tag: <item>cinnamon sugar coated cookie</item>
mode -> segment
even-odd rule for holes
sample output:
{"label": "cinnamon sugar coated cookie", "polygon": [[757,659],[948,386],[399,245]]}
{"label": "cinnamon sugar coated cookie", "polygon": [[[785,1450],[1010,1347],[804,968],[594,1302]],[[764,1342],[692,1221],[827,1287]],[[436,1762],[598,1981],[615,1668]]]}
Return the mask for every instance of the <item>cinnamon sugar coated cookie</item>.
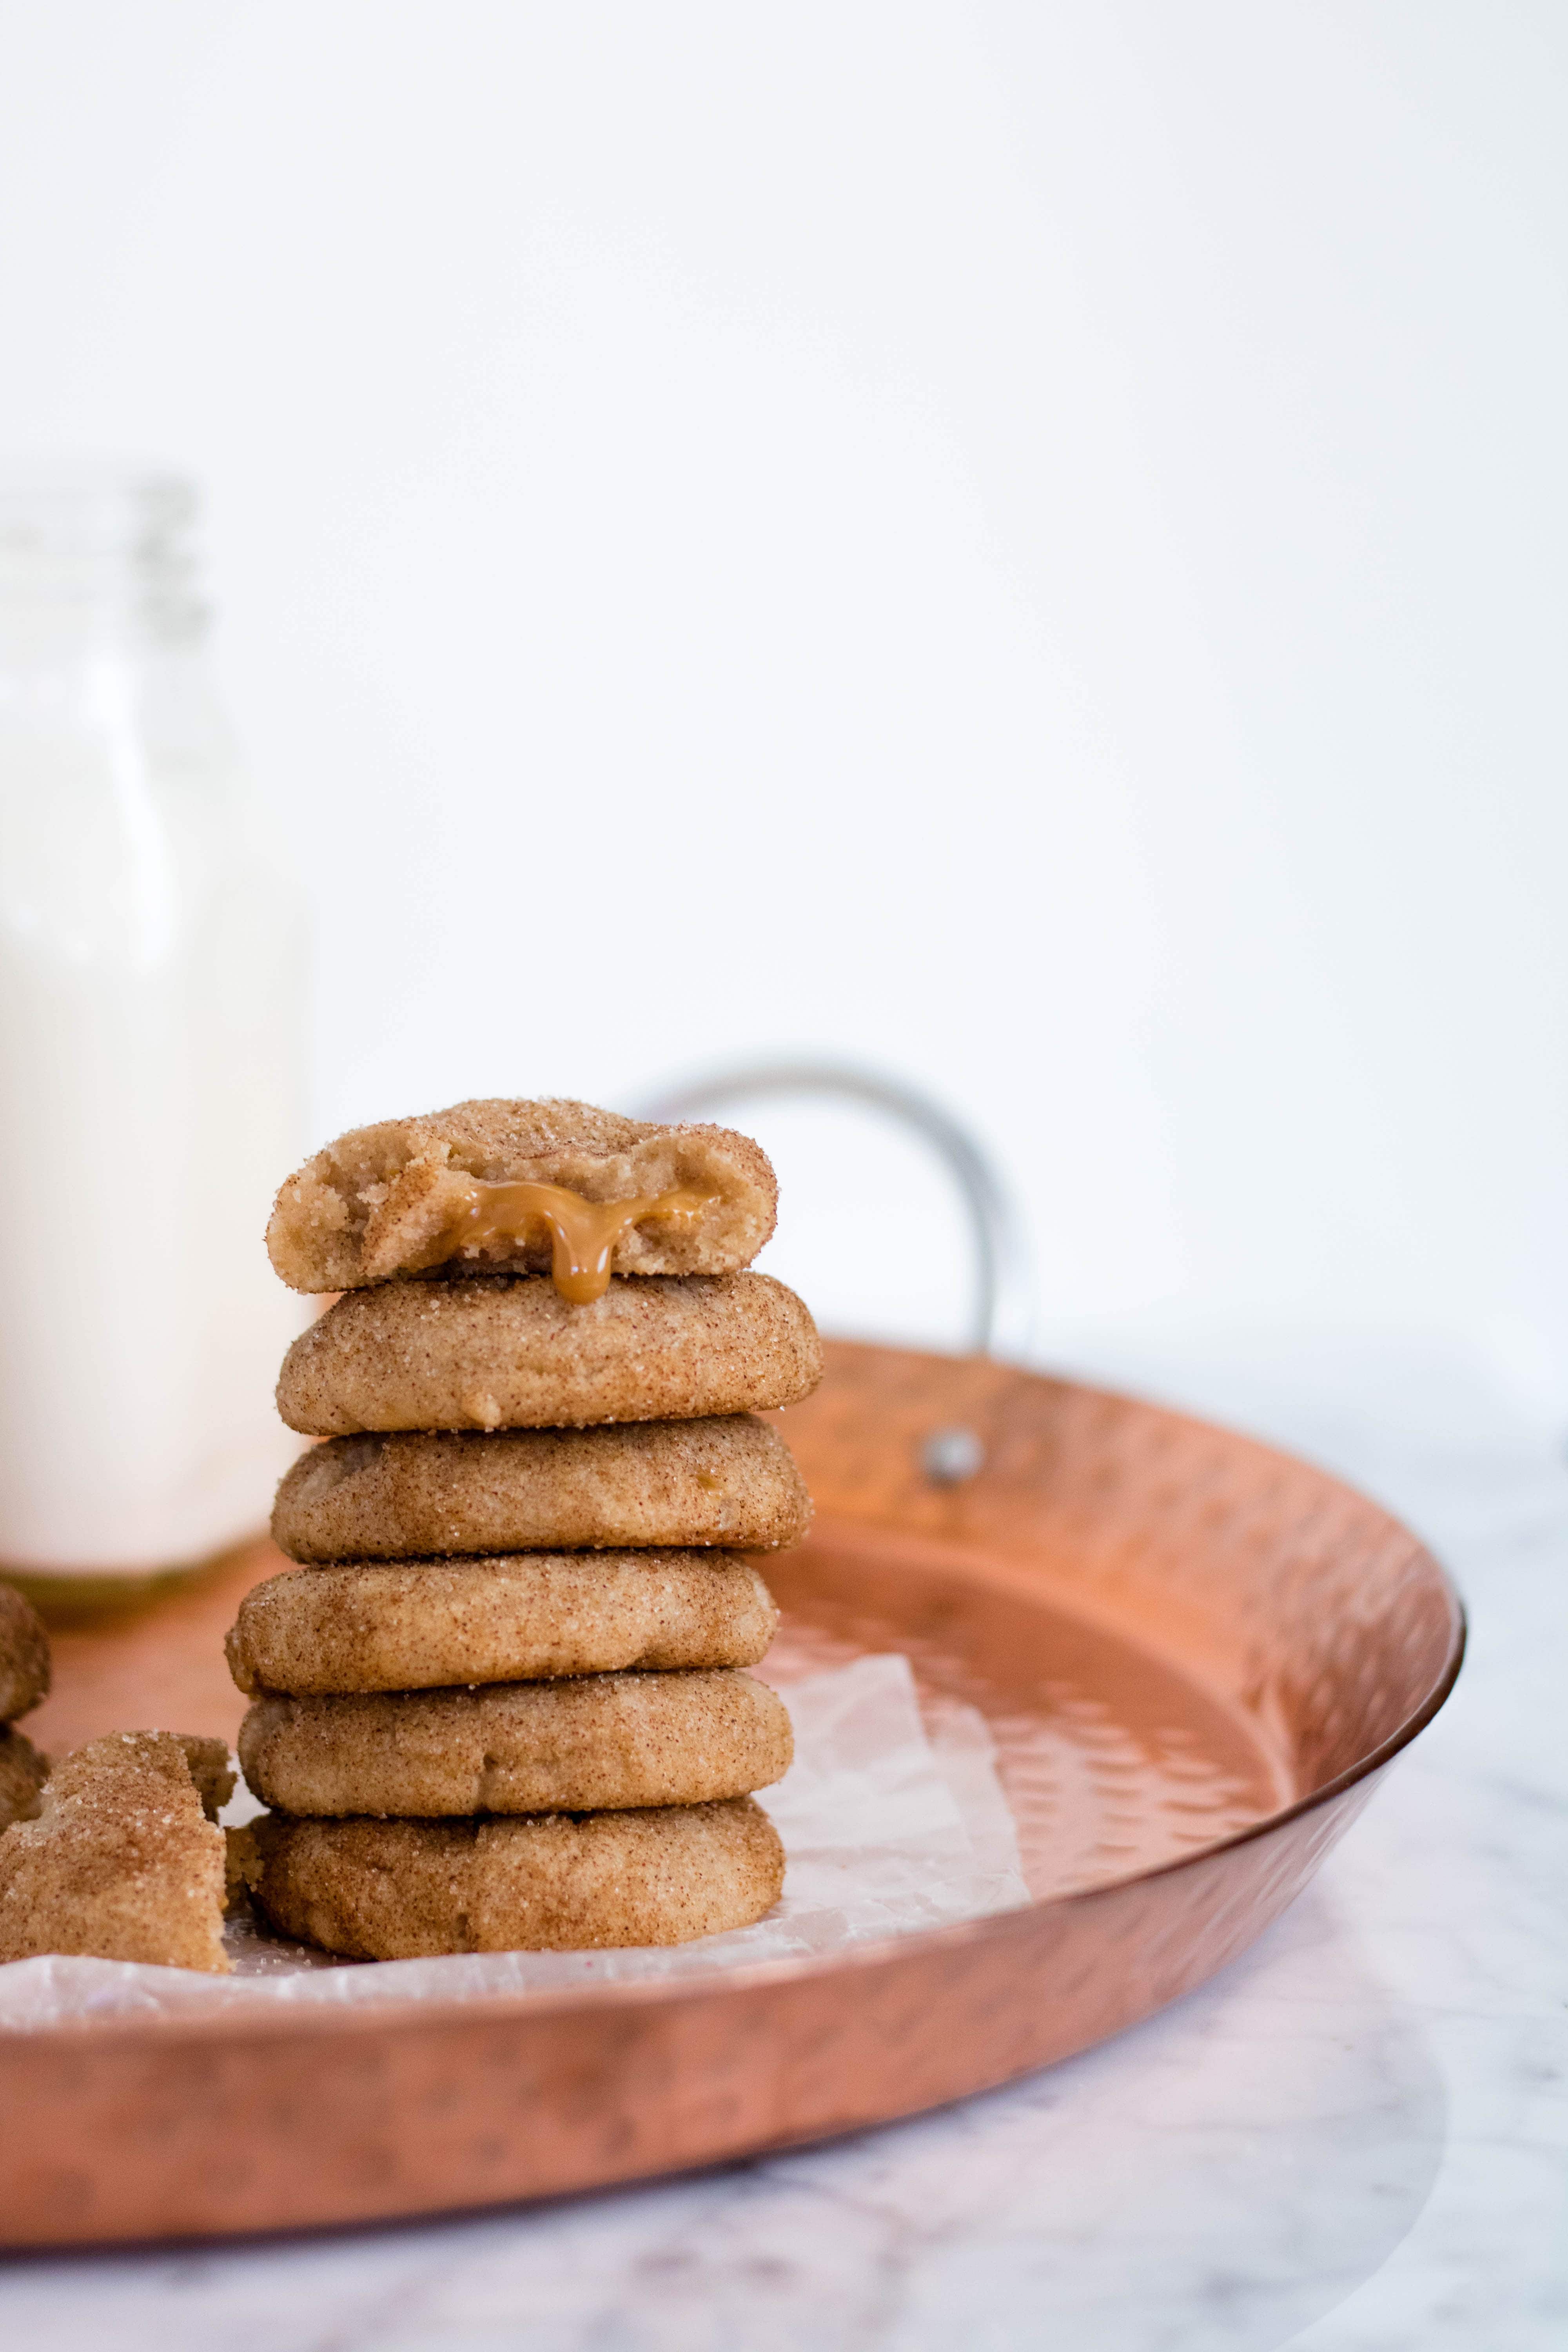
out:
{"label": "cinnamon sugar coated cookie", "polygon": [[300,1561],[605,1548],[719,1546],[740,1550],[776,1549],[799,1540],[810,1520],[810,1496],[787,1448],[773,1427],[746,1414],[712,1419],[615,1424],[576,1430],[520,1429],[489,1433],[408,1432],[334,1438],[304,1453],[280,1482],[272,1519],[273,1538],[287,1555]]}
{"label": "cinnamon sugar coated cookie", "polygon": [[[747,1266],[773,1231],[777,1185],[766,1156],[752,1139],[716,1126],[667,1126],[631,1119],[574,1101],[488,1099],[357,1129],[329,1145],[281,1187],[268,1231],[268,1248],[280,1278],[300,1291],[323,1293],[426,1273],[450,1260],[442,1244],[471,1194],[471,1182],[550,1184],[600,1204],[683,1191],[705,1199],[700,1212],[672,1221],[654,1214],[629,1227],[615,1244],[610,1265],[616,1273],[648,1275],[723,1274]],[[510,1270],[545,1272],[552,1263],[549,1235],[542,1232],[478,1245],[479,1261]]]}
{"label": "cinnamon sugar coated cookie", "polygon": [[229,1968],[221,1936],[225,1887],[225,1842],[203,1804],[221,1801],[234,1783],[221,1744],[154,1732],[124,1732],[92,1742],[58,1763],[45,1788],[37,1818],[15,1823],[0,1839],[0,1962],[47,1953],[92,1956],[224,1972]]}
{"label": "cinnamon sugar coated cookie", "polygon": [[295,1820],[274,1814],[230,1834],[236,1869],[258,1907],[283,1933],[354,1959],[392,1959],[464,1952],[667,1946],[750,1925],[768,1912],[783,1890],[784,1853],[776,1832],[761,1808],[746,1798],[685,1808],[498,1821]]}
{"label": "cinnamon sugar coated cookie", "polygon": [[391,1692],[531,1680],[615,1671],[740,1667],[758,1662],[772,1641],[779,1615],[761,1578],[750,1564],[729,1554],[648,1550],[591,1554],[557,1553],[400,1565],[357,1564],[292,1570],[252,1588],[226,1640],[233,1680],[247,1694]]}
{"label": "cinnamon sugar coated cookie", "polygon": [[808,1310],[794,1293],[766,1276],[742,1272],[728,1276],[656,1280],[616,1277],[592,1305],[572,1306],[546,1277],[485,1278],[443,1283],[398,1283],[347,1293],[292,1344],[277,1389],[279,1413],[291,1429],[318,1436],[379,1431],[566,1426],[731,1414],[785,1406],[811,1393],[821,1375],[821,1346]]}
{"label": "cinnamon sugar coated cookie", "polygon": [[787,1711],[773,1691],[738,1670],[659,1674],[634,1673],[401,1694],[263,1697],[247,1711],[238,1741],[247,1785],[265,1803],[290,1814],[441,1816],[679,1806],[736,1796],[776,1782],[789,1767],[794,1747]]}
{"label": "cinnamon sugar coated cookie", "polygon": [[0,1724],[10,1723],[39,1704],[50,1689],[50,1652],[46,1628],[29,1601],[14,1587],[0,1581]]}
{"label": "cinnamon sugar coated cookie", "polygon": [[0,1725],[0,1832],[16,1821],[34,1818],[38,1811],[41,1792],[48,1773],[48,1761],[22,1733],[8,1726]]}

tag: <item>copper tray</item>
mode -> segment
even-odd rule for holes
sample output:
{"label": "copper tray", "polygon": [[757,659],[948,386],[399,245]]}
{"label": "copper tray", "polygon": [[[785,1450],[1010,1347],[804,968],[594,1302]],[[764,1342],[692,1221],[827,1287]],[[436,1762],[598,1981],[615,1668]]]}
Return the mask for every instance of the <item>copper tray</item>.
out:
{"label": "copper tray", "polygon": [[[1027,1906],[944,1928],[702,1980],[389,2005],[368,2013],[109,2021],[0,2035],[0,2229],[11,2245],[60,2244],[320,2225],[436,2212],[596,2187],[843,2133],[953,2100],[1084,2049],[1192,1990],[1240,1952],[1300,1890],[1397,1753],[1436,1713],[1459,1669],[1464,1620],[1446,1575],[1412,1536],[1373,1505],[1321,1473],[1239,1437],[1129,1400],[994,1364],[837,1343],[819,1394],[787,1416],[787,1433],[819,1503],[810,1543],[770,1566],[790,1645],[810,1656],[901,1648],[927,1686],[981,1705],[994,1734],[1033,1897]],[[37,1737],[51,1748],[136,1722],[234,1734],[241,1704],[225,1677],[219,1640],[240,1591],[279,1563],[259,1545],[215,1580],[117,1629],[65,1633]],[[959,1423],[980,1436],[984,1466],[962,1484],[936,1485],[923,1465],[932,1431]]]}

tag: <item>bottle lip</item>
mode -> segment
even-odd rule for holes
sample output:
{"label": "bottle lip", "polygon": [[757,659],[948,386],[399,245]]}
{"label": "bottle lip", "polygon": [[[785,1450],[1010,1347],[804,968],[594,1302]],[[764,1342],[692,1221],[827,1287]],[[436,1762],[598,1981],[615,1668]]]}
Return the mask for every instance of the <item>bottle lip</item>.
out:
{"label": "bottle lip", "polygon": [[201,634],[208,614],[196,589],[194,537],[202,502],[195,481],[171,467],[107,459],[0,459],[0,603],[14,618],[19,611],[96,616],[101,623],[139,625],[158,639],[170,640]]}

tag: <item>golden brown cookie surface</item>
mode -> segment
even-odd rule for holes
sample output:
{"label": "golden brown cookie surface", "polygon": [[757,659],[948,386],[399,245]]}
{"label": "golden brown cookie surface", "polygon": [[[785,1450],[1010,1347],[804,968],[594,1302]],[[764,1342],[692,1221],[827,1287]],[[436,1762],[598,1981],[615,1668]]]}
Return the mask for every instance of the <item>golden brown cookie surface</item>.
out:
{"label": "golden brown cookie surface", "polygon": [[289,1426],[303,1433],[333,1436],[359,1432],[567,1426],[725,1415],[786,1406],[812,1392],[821,1374],[821,1345],[809,1313],[795,1294],[766,1276],[741,1273],[722,1277],[615,1278],[604,1297],[586,1307],[567,1304],[545,1277],[494,1278],[437,1284],[394,1283],[346,1294],[290,1347],[278,1386],[278,1408]]}
{"label": "golden brown cookie surface", "polygon": [[[610,1260],[615,1272],[661,1275],[731,1273],[748,1265],[773,1233],[777,1187],[767,1158],[751,1139],[715,1126],[670,1126],[637,1121],[573,1101],[488,1099],[358,1129],[333,1141],[283,1184],[268,1231],[268,1247],[279,1275],[299,1291],[329,1292],[426,1272],[471,1192],[471,1183],[541,1183],[562,1187],[596,1203],[688,1191],[708,1197],[708,1207],[673,1223],[653,1214],[623,1233]],[[549,1236],[540,1230],[523,1240],[479,1245],[480,1261],[516,1271],[547,1271],[552,1258]]]}
{"label": "golden brown cookie surface", "polygon": [[85,1955],[224,1972],[229,1965],[221,1939],[225,1882],[225,1838],[208,1820],[182,1739],[161,1732],[114,1733],[72,1753],[57,1765],[46,1787],[37,1818],[15,1824],[0,1840],[0,1962],[47,1953]]}
{"label": "golden brown cookie surface", "polygon": [[14,1587],[0,1581],[0,1724],[10,1723],[37,1705],[49,1691],[51,1668],[49,1644],[43,1622],[26,1598]]}
{"label": "golden brown cookie surface", "polygon": [[783,1888],[784,1857],[777,1833],[759,1806],[745,1799],[678,1809],[480,1822],[262,1819],[233,1835],[237,1867],[258,1906],[283,1933],[355,1959],[391,1959],[468,1951],[570,1949],[669,1945],[749,1925],[771,1908]]}
{"label": "golden brown cookie surface", "polygon": [[14,1822],[37,1817],[41,1792],[48,1773],[47,1760],[19,1730],[0,1724],[0,1832]]}
{"label": "golden brown cookie surface", "polygon": [[787,1769],[794,1748],[788,1714],[775,1694],[743,1672],[722,1670],[586,1676],[549,1682],[395,1694],[261,1698],[251,1706],[241,1727],[238,1754],[248,1787],[264,1803],[291,1814],[441,1817],[677,1806],[733,1797],[773,1783]]}
{"label": "golden brown cookie surface", "polygon": [[810,1497],[785,1444],[772,1426],[745,1414],[713,1419],[610,1424],[589,1428],[363,1434],[332,1439],[304,1453],[280,1483],[272,1520],[273,1538],[287,1556],[302,1560],[418,1557],[602,1548],[719,1546],[736,1550],[776,1549],[800,1539],[809,1521]]}
{"label": "golden brown cookie surface", "polygon": [[398,1565],[366,1563],[302,1569],[275,1577],[247,1592],[226,1642],[231,1672],[242,1691],[296,1694],[396,1692],[633,1670],[741,1667],[758,1662],[772,1641],[778,1615],[762,1579],[749,1563],[726,1553],[652,1551],[563,1553]]}

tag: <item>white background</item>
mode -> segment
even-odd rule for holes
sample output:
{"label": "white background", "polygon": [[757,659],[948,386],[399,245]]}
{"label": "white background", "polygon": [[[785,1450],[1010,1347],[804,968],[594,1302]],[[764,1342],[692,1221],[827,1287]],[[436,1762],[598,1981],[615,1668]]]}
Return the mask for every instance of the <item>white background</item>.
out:
{"label": "white background", "polygon": [[[0,6],[0,449],[147,453],[204,479],[226,698],[321,899],[320,1129],[487,1090],[623,1099],[663,1075],[758,1049],[862,1055],[939,1090],[991,1140],[1027,1205],[1040,1263],[1043,1345],[1079,1361],[1247,1348],[1250,1332],[1481,1364],[1542,1414],[1568,1413],[1568,825],[1563,756],[1564,121],[1568,14],[1550,0],[1031,5],[521,5],[521,0],[13,0]],[[828,1319],[940,1335],[962,1314],[956,1238],[938,1183],[893,1146],[835,1126],[853,1193],[896,1176],[903,1209],[836,1229],[813,1150],[822,1121],[777,1121],[794,1257]]]}

